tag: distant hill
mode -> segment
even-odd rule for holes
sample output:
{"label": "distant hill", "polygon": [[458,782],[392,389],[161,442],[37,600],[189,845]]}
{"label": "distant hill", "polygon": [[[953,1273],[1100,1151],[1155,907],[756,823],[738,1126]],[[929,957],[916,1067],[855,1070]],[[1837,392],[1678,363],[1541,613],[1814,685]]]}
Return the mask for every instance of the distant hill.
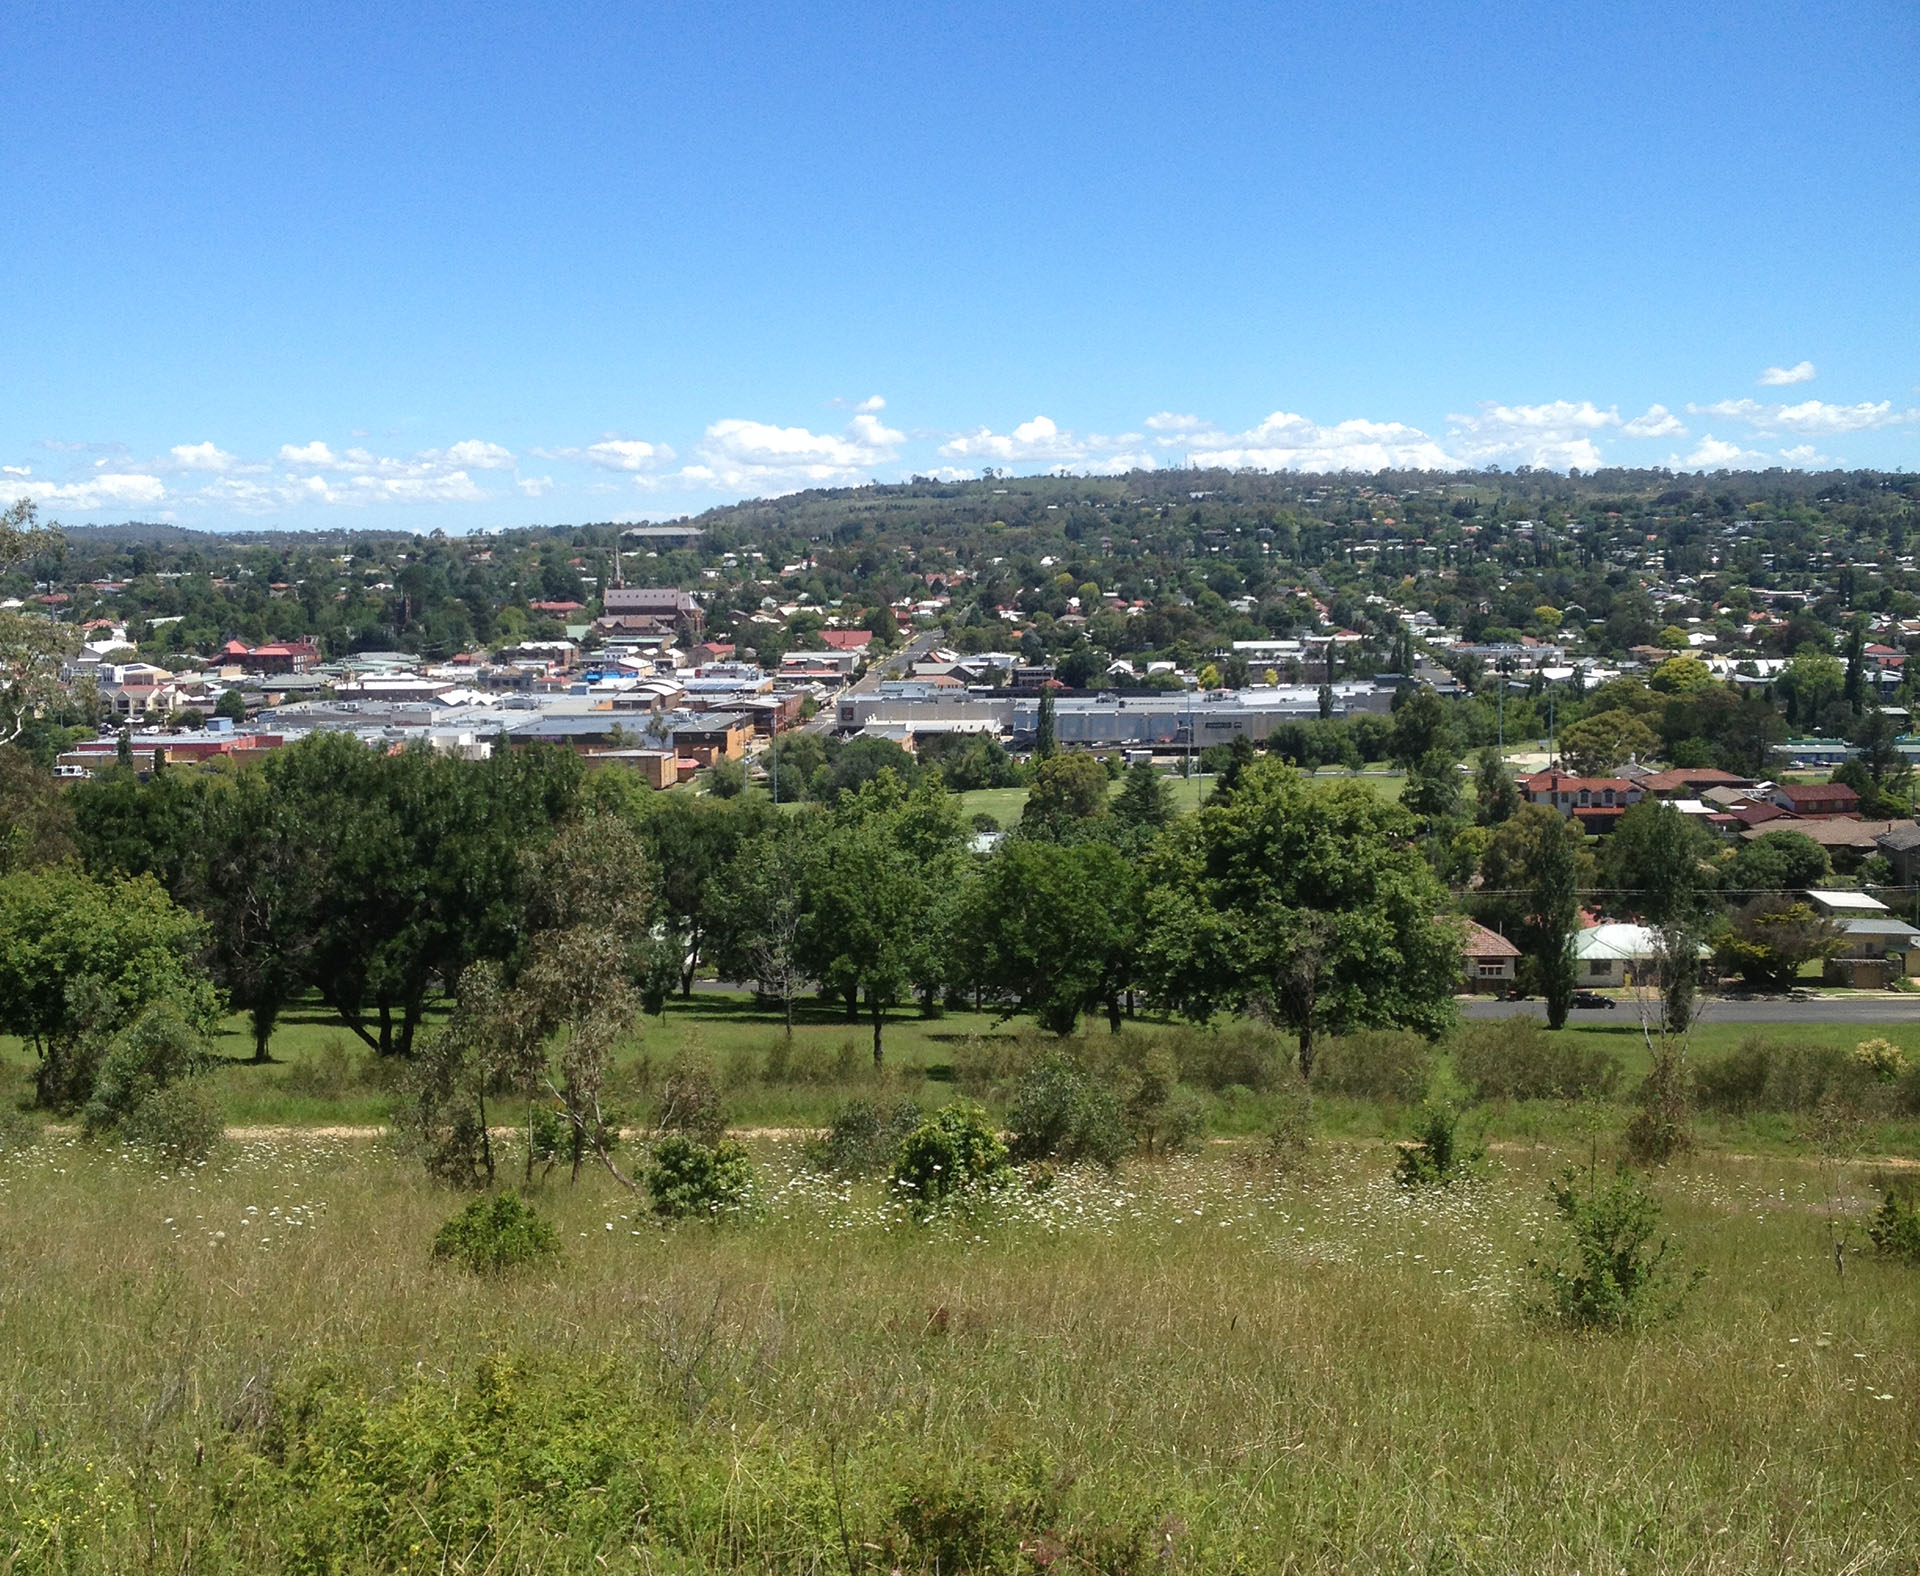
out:
{"label": "distant hill", "polygon": [[169,523],[129,521],[109,524],[60,524],[61,533],[74,545],[152,545],[173,548],[220,548],[234,545],[283,542],[292,537],[318,544],[350,540],[407,540],[411,534],[403,531],[334,528],[321,530],[258,529],[223,531],[198,530]]}

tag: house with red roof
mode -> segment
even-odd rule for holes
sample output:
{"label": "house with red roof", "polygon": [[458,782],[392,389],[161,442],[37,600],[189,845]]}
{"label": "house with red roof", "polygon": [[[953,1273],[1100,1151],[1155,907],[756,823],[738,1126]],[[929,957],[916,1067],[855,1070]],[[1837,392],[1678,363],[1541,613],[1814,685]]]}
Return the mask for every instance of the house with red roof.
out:
{"label": "house with red roof", "polygon": [[1859,796],[1855,789],[1844,783],[1797,784],[1784,783],[1776,785],[1771,796],[1773,803],[1797,816],[1815,817],[1858,816]]}
{"label": "house with red roof", "polygon": [[1505,937],[1469,920],[1461,944],[1465,990],[1470,991],[1504,991],[1513,985],[1520,949]]}
{"label": "house with red roof", "polygon": [[1517,785],[1525,802],[1547,805],[1580,822],[1587,831],[1599,836],[1609,833],[1626,808],[1647,796],[1640,782],[1626,778],[1582,778],[1556,769],[1519,778]]}

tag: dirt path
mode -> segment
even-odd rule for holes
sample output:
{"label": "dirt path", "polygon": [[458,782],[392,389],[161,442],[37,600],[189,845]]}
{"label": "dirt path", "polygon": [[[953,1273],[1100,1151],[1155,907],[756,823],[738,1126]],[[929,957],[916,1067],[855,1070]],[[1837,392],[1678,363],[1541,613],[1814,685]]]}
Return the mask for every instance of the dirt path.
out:
{"label": "dirt path", "polygon": [[[384,1136],[390,1129],[377,1125],[249,1125],[227,1127],[226,1136],[238,1142],[264,1142],[284,1140],[373,1140]],[[783,1141],[802,1140],[819,1136],[827,1130],[814,1127],[748,1127],[731,1129],[728,1135],[737,1139]],[[1820,1164],[1825,1157],[1813,1155],[1770,1156],[1739,1152],[1701,1151],[1701,1157],[1745,1163],[1773,1161],[1802,1165]],[[1897,1156],[1866,1156],[1845,1158],[1839,1162],[1846,1167],[1897,1170],[1920,1169],[1920,1159]],[[1552,1146],[1516,1141],[1495,1141],[1486,1145],[1490,1152],[1507,1154],[1552,1153]],[[1243,1138],[1213,1138],[1209,1144],[1231,1146],[1255,1141],[1258,1134]],[[620,1135],[625,1140],[647,1138],[651,1129],[625,1128]],[[518,1127],[493,1128],[494,1137],[510,1139],[521,1131]],[[1328,1142],[1345,1146],[1355,1141],[1333,1140]],[[48,1131],[78,1131],[67,1127]]]}

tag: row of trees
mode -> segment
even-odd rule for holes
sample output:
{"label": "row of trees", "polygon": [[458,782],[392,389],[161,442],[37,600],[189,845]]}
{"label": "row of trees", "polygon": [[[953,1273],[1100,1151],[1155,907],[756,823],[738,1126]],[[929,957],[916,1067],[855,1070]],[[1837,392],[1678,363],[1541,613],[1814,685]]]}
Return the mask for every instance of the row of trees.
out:
{"label": "row of trees", "polygon": [[568,752],[538,749],[471,763],[418,749],[385,755],[343,736],[317,736],[241,770],[105,776],[73,792],[70,837],[80,863],[20,871],[2,883],[23,902],[3,941],[9,979],[38,978],[40,1006],[0,1002],[6,1025],[40,1045],[47,1102],[71,1105],[79,1095],[49,1049],[79,1018],[54,981],[99,972],[70,963],[36,973],[29,960],[46,911],[84,907],[57,883],[85,883],[89,929],[124,931],[114,903],[175,916],[169,947],[184,970],[203,962],[229,1003],[251,1013],[256,1056],[266,1057],[279,1012],[302,995],[315,996],[371,1049],[402,1058],[419,1051],[429,1002],[457,991],[464,1010],[521,1024],[501,1045],[617,1039],[626,1005],[659,1011],[703,969],[755,984],[791,1020],[797,999],[814,987],[870,1020],[878,1060],[890,1007],[973,998],[1068,1033],[1090,1011],[1118,1020],[1140,995],[1198,1017],[1243,1010],[1293,1029],[1306,1065],[1321,1033],[1380,1023],[1436,1030],[1445,1022],[1459,969],[1458,939],[1408,813],[1352,783],[1319,789],[1276,761],[1245,764],[1198,815],[1171,819],[1163,780],[1140,770],[1113,796],[1097,762],[1071,755],[1040,764],[1026,821],[986,856],[935,775],[909,789],[887,770],[830,806],[778,809],[758,792],[727,800],[645,792],[620,773],[587,773]]}

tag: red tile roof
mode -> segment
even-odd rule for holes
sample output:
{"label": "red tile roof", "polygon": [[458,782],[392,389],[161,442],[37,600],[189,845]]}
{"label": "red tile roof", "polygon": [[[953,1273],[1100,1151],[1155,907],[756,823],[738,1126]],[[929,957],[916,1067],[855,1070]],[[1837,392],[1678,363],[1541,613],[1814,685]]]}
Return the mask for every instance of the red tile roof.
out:
{"label": "red tile roof", "polygon": [[1520,949],[1506,938],[1472,921],[1468,921],[1465,935],[1462,942],[1462,955],[1469,958],[1498,957],[1520,957]]}

